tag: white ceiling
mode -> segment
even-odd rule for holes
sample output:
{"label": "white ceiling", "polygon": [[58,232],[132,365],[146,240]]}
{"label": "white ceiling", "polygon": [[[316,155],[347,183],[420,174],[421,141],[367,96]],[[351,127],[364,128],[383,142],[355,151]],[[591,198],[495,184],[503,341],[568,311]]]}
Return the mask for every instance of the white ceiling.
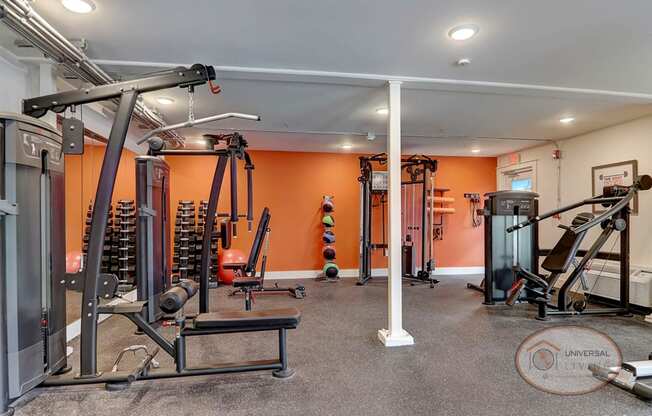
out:
{"label": "white ceiling", "polygon": [[[190,132],[189,136],[221,128],[245,129],[253,147],[283,150],[337,151],[340,143],[354,144],[352,151],[377,151],[384,147],[385,119],[374,112],[385,103],[385,90],[380,75],[429,78],[423,82],[406,82],[403,99],[403,132],[406,152],[468,155],[471,148],[481,148],[481,154],[494,155],[536,145],[541,140],[566,138],[652,113],[652,55],[651,2],[647,0],[593,0],[409,1],[303,1],[278,0],[273,2],[195,0],[189,3],[170,0],[94,0],[98,9],[90,15],[76,15],[66,11],[58,0],[37,1],[33,7],[67,37],[88,39],[88,55],[93,59],[187,64],[198,62],[224,67],[218,73],[224,93],[212,97],[202,89],[197,91],[197,117],[228,111],[258,113],[264,118],[260,123],[229,121]],[[186,99],[181,90],[164,92],[177,98],[174,106],[158,106],[169,123],[185,119]],[[446,36],[451,26],[472,22],[480,27],[479,35],[467,42],[454,42]],[[153,66],[105,65],[105,69],[125,77],[158,69]],[[356,73],[352,75],[288,73],[285,69]],[[483,82],[475,85],[457,85],[450,82],[432,82],[431,78]],[[557,119],[570,113],[578,119],[572,126],[561,125]],[[473,59],[470,67],[456,67],[452,62],[464,56]],[[599,90],[578,92],[560,89],[546,90],[547,86]],[[531,88],[496,85],[487,82],[531,84]],[[377,140],[368,144],[365,135],[368,130],[377,133]],[[269,75],[274,70],[285,75]]]}

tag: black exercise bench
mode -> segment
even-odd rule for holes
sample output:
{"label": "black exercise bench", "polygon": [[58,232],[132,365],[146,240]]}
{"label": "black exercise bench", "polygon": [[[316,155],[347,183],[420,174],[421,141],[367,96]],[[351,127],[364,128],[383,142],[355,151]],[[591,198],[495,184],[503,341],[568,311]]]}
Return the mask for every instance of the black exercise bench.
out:
{"label": "black exercise bench", "polygon": [[301,285],[297,285],[293,287],[282,288],[277,286],[269,287],[264,287],[264,281],[267,259],[266,247],[262,259],[261,270],[258,276],[256,276],[256,270],[258,262],[264,243],[268,241],[270,229],[269,226],[271,220],[271,216],[269,208],[265,207],[261,215],[249,255],[248,259],[246,263],[223,263],[222,268],[227,269],[234,270],[236,276],[232,283],[236,290],[230,293],[232,296],[238,294],[243,294],[245,301],[245,310],[251,310],[254,294],[287,292],[299,300],[305,297],[305,287]]}
{"label": "black exercise bench", "polygon": [[[97,307],[100,314],[122,315],[132,321],[138,329],[154,341],[159,347],[149,353],[145,347],[139,347],[146,350],[146,355],[138,366],[130,371],[117,371],[117,363],[113,371],[98,378],[78,379],[75,384],[104,382],[112,386],[123,386],[137,380],[142,380],[186,376],[193,376],[267,370],[273,370],[273,375],[278,378],[288,378],[295,372],[288,367],[287,342],[287,330],[297,328],[301,320],[301,313],[295,308],[286,308],[255,311],[227,311],[204,313],[186,316],[178,313],[186,303],[197,291],[197,284],[192,281],[184,280],[166,292],[161,296],[160,307],[166,314],[176,314],[175,323],[179,329],[176,334],[174,340],[170,341],[145,319],[144,311],[148,301],[141,301],[104,305]],[[186,365],[186,337],[233,333],[259,332],[262,331],[278,331],[279,359],[250,361],[195,368],[191,368]],[[160,348],[174,359],[176,366],[175,370],[153,368],[151,364]],[[46,385],[70,384],[69,379],[56,377],[49,378]]]}

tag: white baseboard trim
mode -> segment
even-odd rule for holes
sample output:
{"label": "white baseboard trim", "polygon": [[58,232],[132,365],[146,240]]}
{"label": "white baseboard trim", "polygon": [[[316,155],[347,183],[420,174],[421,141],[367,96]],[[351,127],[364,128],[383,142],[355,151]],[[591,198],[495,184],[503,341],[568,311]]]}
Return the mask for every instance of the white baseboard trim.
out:
{"label": "white baseboard trim", "polygon": [[[66,336],[67,342],[69,342],[80,335],[81,331],[81,320],[79,319],[67,325],[66,330]],[[129,301],[130,302],[136,301],[137,295],[136,290],[132,290],[121,297],[123,298],[118,298],[110,302],[109,305],[113,305]],[[103,314],[98,315],[98,324],[102,322],[111,317],[111,315]]]}
{"label": "white baseboard trim", "polygon": [[470,275],[484,274],[484,266],[471,266],[467,267],[444,267],[436,268],[433,275],[461,276]]}
{"label": "white baseboard trim", "polygon": [[[272,280],[312,279],[321,276],[322,270],[293,270],[291,271],[270,271],[265,273],[265,278]],[[484,274],[484,267],[480,266],[472,266],[470,267],[444,267],[436,268],[433,275],[439,276],[443,275],[452,276],[460,275],[460,276],[480,274]],[[345,278],[353,278],[358,277],[359,269],[341,269],[339,276]],[[382,277],[387,276],[387,268],[379,268],[377,269],[372,269],[372,277]]]}

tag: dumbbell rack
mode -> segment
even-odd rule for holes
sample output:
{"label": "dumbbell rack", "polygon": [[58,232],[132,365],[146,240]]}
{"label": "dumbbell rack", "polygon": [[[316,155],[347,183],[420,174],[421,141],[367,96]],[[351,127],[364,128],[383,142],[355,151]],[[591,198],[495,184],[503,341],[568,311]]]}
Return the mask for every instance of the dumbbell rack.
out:
{"label": "dumbbell rack", "polygon": [[[212,287],[217,286],[218,278],[217,272],[218,266],[218,244],[219,234],[217,230],[218,222],[215,220],[211,238],[210,265],[209,285]],[[197,265],[201,260],[201,256],[204,228],[206,217],[206,213],[208,205],[208,201],[202,200],[200,203],[198,213],[198,221],[196,231],[196,257]]]}
{"label": "dumbbell rack", "polygon": [[135,205],[134,200],[119,200],[116,205],[114,216],[114,252],[117,252],[117,260],[114,264],[120,286],[125,289],[129,289],[135,287],[136,273],[136,262]]}
{"label": "dumbbell rack", "polygon": [[[101,273],[109,273],[113,256],[111,243],[113,231],[113,218],[112,205],[109,209],[106,232],[104,240],[103,251],[102,255],[101,268]],[[86,260],[88,248],[88,244],[90,237],[90,232],[93,209],[93,203],[91,202],[88,207],[86,215],[82,249],[83,257],[83,264],[86,264]]]}
{"label": "dumbbell rack", "polygon": [[196,245],[197,237],[195,229],[195,219],[196,211],[194,201],[188,200],[179,200],[177,210],[175,221],[175,227],[173,255],[173,264],[172,268],[173,274],[173,281],[177,282],[182,279],[195,279],[196,275]]}

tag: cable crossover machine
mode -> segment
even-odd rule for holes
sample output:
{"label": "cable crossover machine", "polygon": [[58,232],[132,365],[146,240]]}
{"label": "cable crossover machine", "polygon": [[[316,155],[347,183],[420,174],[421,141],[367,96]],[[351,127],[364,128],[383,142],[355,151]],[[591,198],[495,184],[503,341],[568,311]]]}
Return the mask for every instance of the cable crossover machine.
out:
{"label": "cable crossover machine", "polygon": [[[142,289],[148,289],[137,301],[116,303],[117,276],[101,272],[101,260],[108,214],[121,156],[131,119],[139,94],[176,87],[187,88],[191,94],[194,87],[212,83],[215,78],[214,67],[197,64],[188,68],[180,67],[135,80],[74,90],[28,99],[23,102],[23,114],[38,118],[50,111],[61,113],[72,107],[110,99],[117,102],[117,109],[104,155],[92,213],[88,258],[84,270],[66,276],[60,248],[66,246],[61,211],[54,208],[61,192],[49,193],[63,184],[63,175],[58,176],[41,167],[32,171],[41,173],[42,191],[36,195],[45,195],[42,212],[29,210],[20,213],[26,222],[49,224],[51,238],[36,260],[31,252],[32,263],[42,265],[44,271],[35,287],[48,289],[43,294],[29,298],[21,292],[18,302],[31,321],[6,333],[0,324],[0,409],[6,408],[7,400],[16,398],[39,384],[51,386],[104,383],[109,387],[122,388],[135,381],[269,370],[278,378],[290,377],[293,372],[287,365],[287,331],[298,327],[302,314],[294,308],[253,311],[210,311],[208,292],[209,255],[210,241],[204,239],[200,285],[186,279],[171,287],[167,278],[165,253],[169,206],[168,182],[161,177],[167,171],[164,160],[143,156],[141,163],[152,168],[142,170],[143,176],[151,177],[144,185],[150,188],[139,202],[139,227],[154,231],[142,233],[138,251],[143,263],[157,263],[140,274]],[[278,332],[278,358],[231,363],[188,366],[186,338],[231,333],[260,332]],[[143,351],[142,359],[134,368],[117,369],[121,353],[112,371],[101,372],[98,368],[98,318],[100,314],[118,315],[126,318],[156,345],[153,349],[140,346],[130,347],[130,351]],[[225,146],[194,154],[210,154],[218,156],[204,232],[211,234],[222,180],[229,160],[245,157],[246,144],[239,134],[224,135]],[[67,365],[65,354],[65,333],[61,333],[59,324],[65,320],[65,288],[82,291],[79,365],[73,373]],[[45,148],[35,160],[42,160],[50,167],[59,169],[59,159],[49,161],[50,155],[83,154],[83,125],[70,129],[64,124],[63,140],[54,137],[59,144]],[[34,349],[16,351],[15,368],[9,369],[6,361],[7,339],[20,339],[36,330],[41,334]],[[197,293],[200,299],[199,314],[185,314],[183,309],[188,300]],[[161,330],[160,312],[173,317],[174,337]],[[171,357],[174,364],[172,368],[158,368],[154,363],[159,351]],[[256,120],[257,116],[230,113],[214,117],[218,119],[234,117]],[[232,213],[237,221],[236,190],[232,188]],[[0,304],[8,299],[0,279]],[[175,154],[174,150],[161,149],[153,153],[164,155]],[[153,152],[160,141],[147,139]],[[42,129],[33,134],[57,135]],[[234,220],[230,231],[237,233]]]}
{"label": "cable crossover machine", "polygon": [[[438,161],[419,154],[402,159],[401,169],[402,229],[402,276],[413,284],[426,283],[432,288],[439,281],[432,276],[435,267],[434,250],[434,241],[443,239],[444,216],[455,212],[454,208],[445,206],[455,199],[443,196],[449,189],[435,188],[434,184]],[[372,277],[372,255],[375,250],[382,250],[385,257],[388,246],[386,239],[386,210],[388,182],[387,171],[383,168],[387,163],[387,155],[383,153],[371,156],[359,157],[361,174],[358,180],[360,184],[360,263],[358,285],[365,285]],[[381,230],[382,242],[373,242],[373,230],[379,226]]]}

